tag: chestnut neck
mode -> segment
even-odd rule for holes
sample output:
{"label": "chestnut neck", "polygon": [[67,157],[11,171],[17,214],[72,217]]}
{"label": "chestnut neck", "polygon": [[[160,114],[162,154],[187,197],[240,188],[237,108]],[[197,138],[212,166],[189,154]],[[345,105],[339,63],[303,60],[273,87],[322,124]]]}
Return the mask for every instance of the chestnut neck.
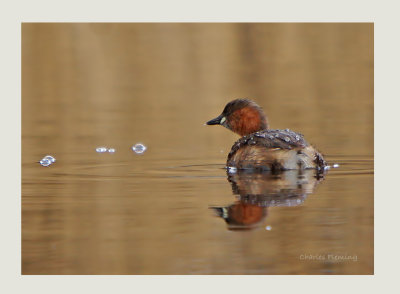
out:
{"label": "chestnut neck", "polygon": [[229,115],[228,122],[231,130],[236,133],[242,136],[248,135],[255,132],[263,130],[268,129],[267,119],[264,113],[261,108],[257,105],[250,105],[243,107],[234,111]]}

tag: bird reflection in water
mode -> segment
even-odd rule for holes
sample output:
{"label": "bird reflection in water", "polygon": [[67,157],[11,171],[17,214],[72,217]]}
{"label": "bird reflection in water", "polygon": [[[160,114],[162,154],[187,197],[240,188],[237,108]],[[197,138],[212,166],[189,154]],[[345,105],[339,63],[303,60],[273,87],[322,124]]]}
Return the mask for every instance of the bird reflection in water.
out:
{"label": "bird reflection in water", "polygon": [[279,206],[297,206],[302,204],[305,200],[308,194],[312,193],[317,185],[324,179],[324,174],[315,170],[293,170],[289,171],[283,171],[275,173],[247,173],[242,171],[232,174],[228,174],[228,181],[231,182],[233,194],[237,195],[237,201],[230,205],[225,207],[209,207],[215,212],[217,216],[223,218],[227,224],[228,230],[249,230],[259,228],[262,224],[268,213],[267,211],[268,207]]}

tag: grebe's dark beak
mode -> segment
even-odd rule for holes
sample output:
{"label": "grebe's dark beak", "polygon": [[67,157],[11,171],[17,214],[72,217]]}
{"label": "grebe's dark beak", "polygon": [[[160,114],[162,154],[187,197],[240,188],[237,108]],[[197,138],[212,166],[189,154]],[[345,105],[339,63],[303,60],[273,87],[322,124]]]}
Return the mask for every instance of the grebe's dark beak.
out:
{"label": "grebe's dark beak", "polygon": [[206,121],[206,125],[214,125],[221,124],[221,120],[223,119],[223,115],[219,115],[219,116],[207,122]]}

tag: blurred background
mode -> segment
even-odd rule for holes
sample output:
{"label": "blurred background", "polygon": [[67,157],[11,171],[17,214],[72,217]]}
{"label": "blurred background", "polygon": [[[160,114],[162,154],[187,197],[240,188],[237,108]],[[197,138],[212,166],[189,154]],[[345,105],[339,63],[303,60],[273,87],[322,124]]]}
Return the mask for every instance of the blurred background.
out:
{"label": "blurred background", "polygon": [[[373,274],[373,55],[373,23],[365,23],[58,23],[22,23],[22,274]],[[255,100],[268,115],[271,128],[278,129],[288,128],[301,133],[326,156],[329,163],[339,163],[341,168],[330,171],[326,178],[302,204],[295,207],[271,207],[261,225],[251,230],[233,231],[208,208],[214,206],[229,206],[236,199],[223,168],[229,151],[237,136],[221,126],[203,126],[206,121],[219,115],[229,100],[246,97]],[[318,254],[357,255],[357,261],[307,261],[300,258],[302,254]],[[58,160],[50,167],[42,167],[37,162],[48,153]],[[129,148],[140,141],[149,148],[140,156]],[[99,145],[116,148],[115,154],[98,154],[95,150]]]}

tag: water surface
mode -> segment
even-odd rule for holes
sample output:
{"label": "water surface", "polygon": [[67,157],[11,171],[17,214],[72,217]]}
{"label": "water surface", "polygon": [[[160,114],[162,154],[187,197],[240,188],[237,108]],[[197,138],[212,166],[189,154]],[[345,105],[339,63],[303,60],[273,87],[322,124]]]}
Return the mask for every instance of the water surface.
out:
{"label": "water surface", "polygon": [[[373,255],[373,24],[22,24],[22,274],[373,274]],[[338,163],[341,167],[331,170],[319,181],[309,175],[301,188],[297,188],[297,176],[286,174],[279,179],[266,176],[237,178],[228,177],[224,165],[231,146],[238,136],[219,126],[203,126],[206,121],[217,116],[229,100],[241,97],[253,98],[264,108],[272,128],[289,128],[301,133],[324,154],[330,164]],[[139,141],[149,147],[142,155],[134,154],[131,147]],[[47,168],[37,162],[50,153],[57,161]],[[116,153],[96,153],[99,146],[115,147]],[[234,225],[222,217],[230,213],[237,218]],[[354,259],[338,260],[333,256],[350,256]]]}

